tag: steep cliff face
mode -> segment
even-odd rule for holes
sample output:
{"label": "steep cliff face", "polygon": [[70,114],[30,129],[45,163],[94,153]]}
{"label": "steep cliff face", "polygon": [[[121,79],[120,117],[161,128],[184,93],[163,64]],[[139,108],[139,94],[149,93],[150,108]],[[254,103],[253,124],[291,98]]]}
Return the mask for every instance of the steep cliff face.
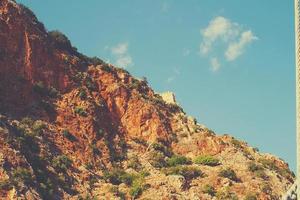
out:
{"label": "steep cliff face", "polygon": [[238,199],[243,198],[278,199],[294,181],[294,177],[285,162],[273,156],[259,153],[244,142],[239,141],[228,135],[218,136],[206,127],[197,123],[195,119],[186,115],[177,104],[166,102],[148,86],[146,81],[134,78],[126,71],[103,62],[99,59],[86,57],[78,52],[64,35],[56,31],[48,32],[29,9],[10,0],[1,0],[0,5],[0,161],[0,199],[86,199],[90,198],[107,199],[129,199],[133,198],[148,199]]}

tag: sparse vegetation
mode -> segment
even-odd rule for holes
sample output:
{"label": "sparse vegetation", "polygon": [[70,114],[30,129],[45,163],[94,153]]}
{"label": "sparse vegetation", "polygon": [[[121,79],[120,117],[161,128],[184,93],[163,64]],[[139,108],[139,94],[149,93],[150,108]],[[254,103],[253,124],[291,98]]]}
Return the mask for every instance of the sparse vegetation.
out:
{"label": "sparse vegetation", "polygon": [[129,158],[127,167],[128,166],[130,168],[132,168],[136,170],[140,170],[141,168],[142,167],[140,162],[139,161],[138,157],[136,155],[132,156],[131,158]]}
{"label": "sparse vegetation", "polygon": [[239,180],[234,170],[230,168],[225,168],[227,169],[223,169],[219,172],[219,176],[222,177],[227,178],[233,181],[237,181],[235,182],[239,181]]}
{"label": "sparse vegetation", "polygon": [[237,148],[240,148],[238,149],[242,148],[242,144],[241,141],[240,141],[236,139],[232,139],[231,142],[233,145],[234,146]]}
{"label": "sparse vegetation", "polygon": [[65,155],[61,155],[56,157],[52,160],[52,166],[57,170],[60,172],[66,172],[68,168],[70,168],[72,164],[72,160]]}
{"label": "sparse vegetation", "polygon": [[72,45],[70,41],[66,35],[61,32],[57,30],[52,31],[48,32],[49,36],[52,41],[52,44],[57,48],[63,49],[65,50],[69,50],[77,52],[77,49],[74,47]]}
{"label": "sparse vegetation", "polygon": [[204,185],[204,186],[202,190],[202,192],[210,195],[213,196],[216,194],[215,188],[212,186],[208,184]]}
{"label": "sparse vegetation", "polygon": [[199,177],[203,176],[203,174],[201,170],[195,167],[187,166],[174,166],[176,167],[171,167],[163,169],[163,172],[167,175],[181,175],[185,177],[185,179],[190,180]]}
{"label": "sparse vegetation", "polygon": [[47,96],[53,98],[55,98],[59,96],[59,92],[54,88],[53,87],[49,87],[49,88],[45,86],[43,82],[39,81],[40,82],[36,82],[33,86],[33,91],[38,94],[42,96]]}
{"label": "sparse vegetation", "polygon": [[17,167],[17,168],[13,170],[12,175],[13,182],[16,182],[17,183],[21,181],[25,183],[26,184],[31,184],[33,181],[33,177],[31,173],[28,169],[20,167]]}
{"label": "sparse vegetation", "polygon": [[77,106],[76,108],[75,106],[74,112],[79,115],[85,117],[87,117],[87,113],[85,109],[83,107]]}
{"label": "sparse vegetation", "polygon": [[79,91],[78,96],[79,96],[81,100],[85,100],[87,97],[87,93],[84,88],[80,88]]}
{"label": "sparse vegetation", "polygon": [[4,181],[0,181],[0,190],[8,190],[12,189],[13,185],[12,184],[9,180],[2,180]]}
{"label": "sparse vegetation", "polygon": [[76,141],[76,137],[70,133],[70,131],[66,129],[62,130],[62,135],[66,138],[71,141]]}
{"label": "sparse vegetation", "polygon": [[40,121],[35,121],[33,125],[32,126],[32,131],[33,135],[37,136],[41,135],[46,127],[46,124],[44,122]]}
{"label": "sparse vegetation", "polygon": [[127,185],[131,185],[135,176],[124,171],[125,170],[115,168],[110,171],[106,171],[104,174],[103,178],[111,183],[115,185],[120,185],[118,184],[125,183]]}
{"label": "sparse vegetation", "polygon": [[218,200],[238,200],[238,198],[235,193],[229,191],[229,188],[224,189],[226,190],[218,191],[216,194],[216,196]]}
{"label": "sparse vegetation", "polygon": [[203,156],[199,156],[194,159],[194,163],[204,165],[212,166],[216,166],[220,164],[220,163],[219,159],[213,157],[208,155],[201,155]]}
{"label": "sparse vegetation", "polygon": [[170,148],[169,148],[165,145],[164,145],[161,143],[153,143],[151,147],[155,150],[158,151],[162,152],[165,156],[172,156],[173,154]]}
{"label": "sparse vegetation", "polygon": [[169,166],[173,166],[182,165],[189,164],[191,163],[190,159],[189,159],[184,156],[177,155],[173,155],[172,157],[167,159],[167,165]]}
{"label": "sparse vegetation", "polygon": [[149,157],[151,158],[150,161],[149,161],[151,165],[157,168],[161,168],[167,166],[167,163],[166,163],[164,154],[160,152],[152,152],[151,156]]}
{"label": "sparse vegetation", "polygon": [[244,199],[245,200],[257,200],[257,195],[252,193],[249,193],[249,195],[248,193]]}

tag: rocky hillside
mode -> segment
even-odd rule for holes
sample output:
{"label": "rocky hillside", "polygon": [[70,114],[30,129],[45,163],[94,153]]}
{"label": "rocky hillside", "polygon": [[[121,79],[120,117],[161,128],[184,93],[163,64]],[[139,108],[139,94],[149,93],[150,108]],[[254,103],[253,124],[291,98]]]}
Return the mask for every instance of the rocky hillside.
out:
{"label": "rocky hillside", "polygon": [[245,199],[249,200],[262,199],[279,199],[294,181],[294,176],[284,161],[269,154],[262,154],[256,149],[228,135],[220,136],[197,122],[194,118],[187,116],[170,95],[159,95],[150,88],[145,79],[136,79],[124,70],[105,63],[100,58],[90,58],[78,52],[65,35],[57,31],[47,31],[44,26],[29,9],[10,0],[0,0],[0,7],[0,199],[145,199],[161,200],[178,199]]}

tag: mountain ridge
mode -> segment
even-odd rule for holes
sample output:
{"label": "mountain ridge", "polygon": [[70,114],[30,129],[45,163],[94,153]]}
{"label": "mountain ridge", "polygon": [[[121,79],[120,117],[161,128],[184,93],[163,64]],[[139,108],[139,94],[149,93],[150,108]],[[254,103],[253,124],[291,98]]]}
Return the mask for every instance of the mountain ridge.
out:
{"label": "mountain ridge", "polygon": [[29,8],[9,0],[1,0],[0,5],[0,123],[0,198],[16,199],[86,199],[90,198],[107,199],[233,199],[247,198],[264,199],[278,199],[294,181],[295,177],[285,162],[271,155],[261,154],[254,148],[228,135],[220,136],[197,122],[194,118],[187,116],[181,107],[173,103],[168,103],[150,88],[145,79],[140,80],[133,77],[125,70],[106,63],[98,58],[90,58],[78,52],[65,35],[57,31],[48,31]]}

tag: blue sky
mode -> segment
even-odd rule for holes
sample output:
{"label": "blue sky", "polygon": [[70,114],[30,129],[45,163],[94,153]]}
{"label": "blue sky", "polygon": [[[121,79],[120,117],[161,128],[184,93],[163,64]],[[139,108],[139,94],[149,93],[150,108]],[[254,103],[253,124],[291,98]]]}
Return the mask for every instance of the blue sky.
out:
{"label": "blue sky", "polygon": [[168,90],[175,92],[179,103],[189,115],[195,116],[199,123],[204,124],[219,134],[227,133],[246,141],[252,146],[258,147],[262,152],[269,152],[282,158],[290,164],[291,168],[295,170],[296,146],[295,141],[294,44],[293,1],[274,0],[270,1],[253,0],[249,1],[231,0],[224,1],[214,0],[191,0],[187,1],[171,0],[152,1],[148,0],[126,0],[122,1],[112,0],[67,1],[55,0],[48,1],[18,0],[32,9],[49,30],[59,29],[66,34],[79,51],[90,56],[97,56],[112,63],[121,65],[134,75],[138,77],[146,76],[153,89],[159,92]]}

